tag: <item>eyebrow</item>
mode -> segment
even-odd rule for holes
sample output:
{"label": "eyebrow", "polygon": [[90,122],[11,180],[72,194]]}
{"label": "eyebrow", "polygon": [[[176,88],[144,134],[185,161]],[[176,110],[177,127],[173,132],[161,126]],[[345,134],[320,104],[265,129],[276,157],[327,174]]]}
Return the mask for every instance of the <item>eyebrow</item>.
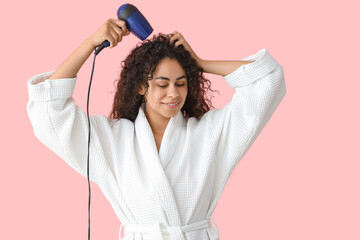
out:
{"label": "eyebrow", "polygon": [[[170,81],[170,79],[166,77],[160,76],[155,79],[161,79]],[[176,80],[179,80],[183,78],[187,78],[185,77],[187,76],[183,75],[182,76],[177,78]]]}

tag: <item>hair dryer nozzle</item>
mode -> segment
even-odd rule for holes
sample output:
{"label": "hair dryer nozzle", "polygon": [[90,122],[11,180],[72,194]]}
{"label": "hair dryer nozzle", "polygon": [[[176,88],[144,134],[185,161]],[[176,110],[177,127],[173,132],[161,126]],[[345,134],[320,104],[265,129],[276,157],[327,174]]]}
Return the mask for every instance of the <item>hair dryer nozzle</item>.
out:
{"label": "hair dryer nozzle", "polygon": [[117,11],[118,19],[121,20],[125,21],[128,29],[131,32],[136,36],[143,41],[144,40],[153,32],[153,29],[149,23],[146,19],[136,7],[129,3],[121,5]]}

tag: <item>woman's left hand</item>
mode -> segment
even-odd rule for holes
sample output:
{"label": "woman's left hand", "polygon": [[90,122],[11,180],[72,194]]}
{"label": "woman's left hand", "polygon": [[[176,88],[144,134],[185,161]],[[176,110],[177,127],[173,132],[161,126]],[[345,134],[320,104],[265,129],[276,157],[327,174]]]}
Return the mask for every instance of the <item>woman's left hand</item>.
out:
{"label": "woman's left hand", "polygon": [[174,31],[173,33],[169,34],[168,33],[168,37],[170,37],[170,42],[171,44],[175,42],[174,46],[176,47],[180,45],[184,45],[183,46],[191,55],[197,62],[200,66],[200,62],[201,60],[195,53],[188,43],[184,38],[180,32]]}

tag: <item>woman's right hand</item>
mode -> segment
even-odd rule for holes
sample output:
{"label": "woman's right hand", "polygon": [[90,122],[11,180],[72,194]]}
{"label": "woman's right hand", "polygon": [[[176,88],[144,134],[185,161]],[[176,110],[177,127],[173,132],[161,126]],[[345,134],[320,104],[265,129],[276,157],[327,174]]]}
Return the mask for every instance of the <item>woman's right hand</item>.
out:
{"label": "woman's right hand", "polygon": [[95,47],[101,44],[107,39],[110,43],[110,47],[114,47],[122,40],[123,36],[127,36],[131,33],[127,29],[125,21],[113,19],[108,19],[99,29],[88,38],[67,58],[63,62],[49,78],[49,79],[70,78],[74,78],[84,63],[88,58],[93,51]]}
{"label": "woman's right hand", "polygon": [[127,28],[126,26],[126,22],[122,20],[112,19],[108,19],[96,32],[91,35],[88,39],[92,44],[94,48],[99,45],[103,43],[107,39],[110,43],[110,48],[114,47],[122,40],[123,36],[126,36],[130,34],[130,32]]}

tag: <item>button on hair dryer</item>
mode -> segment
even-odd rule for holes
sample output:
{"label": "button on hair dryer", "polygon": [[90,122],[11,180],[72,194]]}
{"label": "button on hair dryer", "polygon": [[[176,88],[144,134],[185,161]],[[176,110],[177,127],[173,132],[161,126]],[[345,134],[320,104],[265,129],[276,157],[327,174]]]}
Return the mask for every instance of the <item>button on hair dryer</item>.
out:
{"label": "button on hair dryer", "polygon": [[[153,32],[153,29],[149,23],[139,10],[134,6],[131,4],[126,3],[119,7],[117,14],[119,20],[122,20],[126,22],[127,29],[131,32],[137,37],[143,41],[145,39]],[[110,46],[110,42],[106,39],[104,42],[95,49],[95,55],[96,55],[104,48]]]}

